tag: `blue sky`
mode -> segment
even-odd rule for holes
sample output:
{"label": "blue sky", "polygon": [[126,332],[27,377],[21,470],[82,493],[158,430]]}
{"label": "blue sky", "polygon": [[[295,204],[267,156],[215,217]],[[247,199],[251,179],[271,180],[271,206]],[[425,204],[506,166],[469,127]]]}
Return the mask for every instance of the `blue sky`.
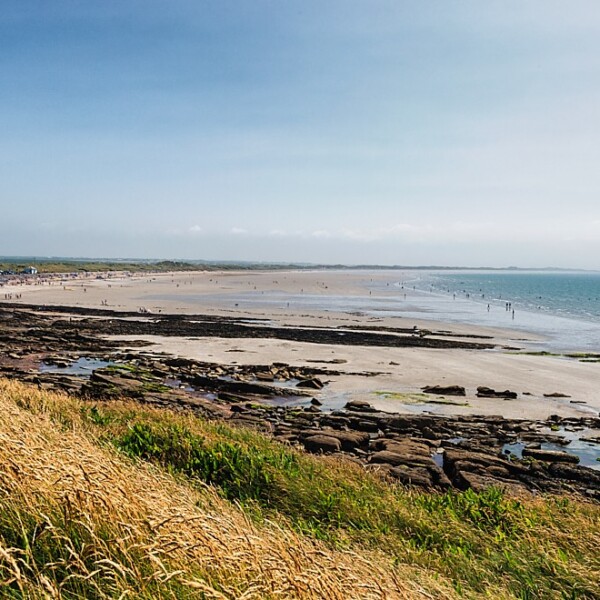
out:
{"label": "blue sky", "polygon": [[3,1],[0,13],[0,255],[137,257],[401,264],[558,266],[600,268],[600,7],[597,2],[511,1],[248,1]]}

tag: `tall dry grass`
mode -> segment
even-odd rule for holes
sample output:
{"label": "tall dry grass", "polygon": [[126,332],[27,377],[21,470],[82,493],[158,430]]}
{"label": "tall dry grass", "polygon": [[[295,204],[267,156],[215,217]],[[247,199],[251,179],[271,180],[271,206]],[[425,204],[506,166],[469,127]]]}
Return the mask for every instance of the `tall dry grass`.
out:
{"label": "tall dry grass", "polygon": [[110,448],[102,445],[79,424],[77,402],[63,396],[41,392],[14,382],[0,381],[0,596],[19,598],[196,598],[225,599],[312,598],[316,599],[423,598],[455,598],[452,588],[434,575],[405,565],[391,568],[389,558],[371,551],[360,553],[335,550],[270,522],[260,526],[249,521],[242,510],[219,497],[212,489],[179,481],[161,469],[128,460]]}

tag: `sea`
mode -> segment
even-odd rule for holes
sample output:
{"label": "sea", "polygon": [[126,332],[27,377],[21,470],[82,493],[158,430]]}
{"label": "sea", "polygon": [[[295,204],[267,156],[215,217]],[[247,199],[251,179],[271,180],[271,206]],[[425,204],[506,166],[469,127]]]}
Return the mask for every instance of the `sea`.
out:
{"label": "sea", "polygon": [[398,288],[421,292],[420,309],[412,313],[416,317],[419,312],[428,312],[427,317],[436,320],[467,323],[503,328],[535,334],[541,338],[538,342],[528,343],[543,349],[565,351],[600,352],[600,272],[580,271],[533,271],[517,270],[495,271],[420,271],[396,284]]}

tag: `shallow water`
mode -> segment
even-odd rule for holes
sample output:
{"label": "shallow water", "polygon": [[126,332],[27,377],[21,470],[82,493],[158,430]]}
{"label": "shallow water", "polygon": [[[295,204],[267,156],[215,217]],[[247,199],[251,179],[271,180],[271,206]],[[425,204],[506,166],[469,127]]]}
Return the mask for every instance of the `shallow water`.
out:
{"label": "shallow water", "polygon": [[113,363],[97,359],[93,359],[82,357],[67,367],[59,367],[54,365],[50,365],[42,363],[39,368],[40,372],[51,373],[58,373],[68,375],[76,375],[89,377],[94,370],[112,365]]}
{"label": "shallow water", "polygon": [[[565,452],[579,457],[580,460],[579,465],[598,470],[600,470],[600,462],[596,459],[600,458],[600,445],[584,441],[579,438],[584,437],[588,437],[593,434],[598,436],[598,432],[590,430],[575,432],[570,432],[561,430],[557,432],[552,432],[571,442],[565,445],[557,443],[545,442],[541,443],[541,449],[545,450]],[[522,452],[526,444],[518,441],[509,444],[505,444],[502,449],[510,452],[519,458],[522,458]]]}

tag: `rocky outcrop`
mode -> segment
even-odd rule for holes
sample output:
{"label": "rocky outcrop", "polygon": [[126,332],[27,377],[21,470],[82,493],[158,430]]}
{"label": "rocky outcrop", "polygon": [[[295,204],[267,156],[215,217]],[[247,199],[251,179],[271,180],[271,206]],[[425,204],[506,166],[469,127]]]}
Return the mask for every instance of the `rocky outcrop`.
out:
{"label": "rocky outcrop", "polygon": [[517,393],[513,391],[507,390],[501,391],[497,391],[491,388],[483,386],[479,386],[477,389],[477,397],[488,398],[517,399]]}

